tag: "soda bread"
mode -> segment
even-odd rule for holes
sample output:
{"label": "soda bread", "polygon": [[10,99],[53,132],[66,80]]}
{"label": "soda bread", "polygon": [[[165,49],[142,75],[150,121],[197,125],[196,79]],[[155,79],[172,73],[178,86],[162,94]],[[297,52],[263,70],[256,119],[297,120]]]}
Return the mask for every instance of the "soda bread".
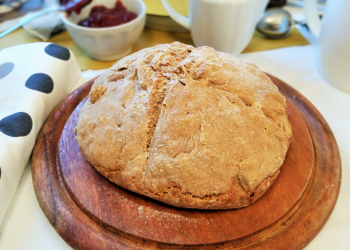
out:
{"label": "soda bread", "polygon": [[276,178],[287,153],[292,133],[285,109],[287,102],[266,74],[253,64],[239,59],[231,55],[219,52],[209,47],[196,48],[176,42],[145,49],[126,57],[115,64],[95,81],[86,102],[80,110],[78,125],[76,129],[76,139],[84,156],[99,172],[111,181],[122,187],[168,204],[184,208],[219,209],[240,208],[251,204],[263,194]]}

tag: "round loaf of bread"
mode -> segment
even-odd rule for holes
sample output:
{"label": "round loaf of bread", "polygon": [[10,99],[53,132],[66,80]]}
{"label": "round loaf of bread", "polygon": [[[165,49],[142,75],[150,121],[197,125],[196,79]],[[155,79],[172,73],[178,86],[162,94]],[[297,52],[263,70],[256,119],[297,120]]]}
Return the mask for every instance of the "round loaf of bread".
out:
{"label": "round loaf of bread", "polygon": [[78,125],[76,131],[76,139],[84,156],[100,173],[111,181],[122,187],[168,204],[184,208],[219,209],[240,208],[251,204],[263,194],[276,178],[287,153],[292,133],[285,109],[287,102],[267,75],[253,64],[239,59],[231,55],[219,52],[209,47],[196,48],[176,42],[145,49],[126,57],[115,64],[95,81],[86,102],[80,110]]}

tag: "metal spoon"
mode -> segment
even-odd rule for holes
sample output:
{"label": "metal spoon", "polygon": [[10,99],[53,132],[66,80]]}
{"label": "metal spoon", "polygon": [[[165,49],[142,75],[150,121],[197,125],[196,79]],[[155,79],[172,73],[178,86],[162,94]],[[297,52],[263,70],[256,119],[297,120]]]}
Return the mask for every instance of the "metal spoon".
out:
{"label": "metal spoon", "polygon": [[271,8],[266,11],[261,19],[258,23],[256,27],[256,30],[262,34],[269,38],[276,39],[282,38],[286,37],[290,35],[292,31],[292,27],[293,23],[298,23],[294,21],[293,21],[290,13],[280,8]]}
{"label": "metal spoon", "polygon": [[60,6],[58,7],[54,7],[42,10],[35,14],[26,18],[10,28],[1,33],[0,34],[0,38],[1,38],[12,32],[17,29],[21,27],[25,24],[37,18],[49,13],[59,11],[64,11],[65,9],[64,7]]}
{"label": "metal spoon", "polygon": [[21,21],[17,24],[8,29],[0,34],[0,38],[4,37],[5,36],[15,30],[19,28],[25,24],[37,18],[49,13],[59,11],[65,11],[69,14],[74,11],[80,11],[80,10],[91,2],[91,0],[73,0],[68,2],[65,6],[57,6],[40,11],[33,15]]}

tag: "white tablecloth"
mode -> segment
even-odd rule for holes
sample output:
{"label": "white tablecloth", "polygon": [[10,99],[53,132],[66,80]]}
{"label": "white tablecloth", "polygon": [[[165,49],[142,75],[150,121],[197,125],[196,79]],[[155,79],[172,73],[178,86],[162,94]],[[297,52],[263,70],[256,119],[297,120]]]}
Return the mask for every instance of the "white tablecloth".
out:
{"label": "white tablecloth", "polygon": [[[349,239],[350,235],[350,141],[350,94],[345,93],[333,87],[323,80],[317,71],[314,61],[314,49],[310,46],[301,46],[241,55],[241,57],[256,64],[263,70],[279,78],[294,87],[310,100],[318,109],[328,122],[336,138],[340,150],[342,162],[342,184],[338,201],[332,214],[325,226],[306,248],[307,250],[344,249],[350,249]],[[41,210],[35,196],[32,181],[30,161],[26,168],[16,193],[0,228],[0,250],[62,250],[71,249],[58,235],[50,224]],[[102,71],[89,71],[83,73],[81,78],[75,87],[96,75]]]}

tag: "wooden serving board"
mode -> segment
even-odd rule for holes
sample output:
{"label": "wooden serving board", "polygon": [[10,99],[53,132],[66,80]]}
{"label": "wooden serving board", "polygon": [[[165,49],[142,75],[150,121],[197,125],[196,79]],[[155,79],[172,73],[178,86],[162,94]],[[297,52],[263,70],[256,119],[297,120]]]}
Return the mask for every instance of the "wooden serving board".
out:
{"label": "wooden serving board", "polygon": [[76,249],[218,249],[301,249],[311,241],[321,229],[334,208],[340,189],[341,168],[339,152],[333,135],[326,121],[311,103],[298,92],[285,83],[269,75],[280,91],[287,99],[287,112],[292,125],[293,137],[284,163],[277,179],[262,197],[252,205],[242,209],[220,210],[208,210],[186,209],[170,206],[124,189],[110,182],[96,171],[84,158],[75,140],[74,129],[77,123],[78,113],[94,81],[89,81],[66,98],[52,113],[41,130],[34,150],[32,166],[34,187],[39,204],[52,225],[65,241]]}

